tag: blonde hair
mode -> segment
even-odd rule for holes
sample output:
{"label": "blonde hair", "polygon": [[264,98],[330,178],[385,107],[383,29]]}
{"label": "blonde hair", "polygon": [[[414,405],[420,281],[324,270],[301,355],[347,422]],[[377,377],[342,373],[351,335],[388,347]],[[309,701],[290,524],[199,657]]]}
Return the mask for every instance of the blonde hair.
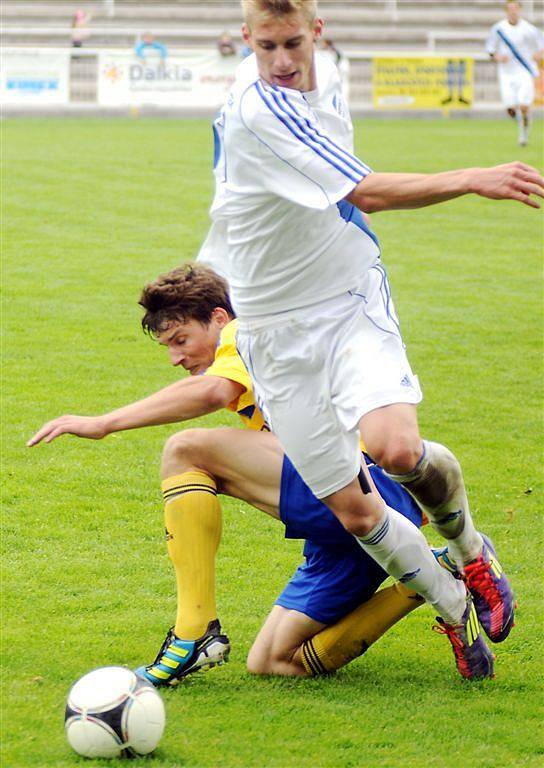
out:
{"label": "blonde hair", "polygon": [[294,13],[301,12],[310,25],[314,21],[317,16],[318,10],[318,5],[317,0],[241,0],[242,9],[245,21],[249,24],[250,20],[257,16],[280,17]]}

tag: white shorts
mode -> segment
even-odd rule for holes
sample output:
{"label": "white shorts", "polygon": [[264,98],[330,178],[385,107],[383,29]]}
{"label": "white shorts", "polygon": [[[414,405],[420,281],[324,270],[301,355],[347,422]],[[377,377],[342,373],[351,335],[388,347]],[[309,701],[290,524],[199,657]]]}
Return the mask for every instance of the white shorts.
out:
{"label": "white shorts", "polygon": [[360,458],[358,423],[363,415],[379,407],[396,403],[419,403],[422,397],[417,377],[412,373],[405,351],[384,267],[378,264],[371,268],[351,291],[316,305],[275,315],[240,320],[237,338],[238,350],[253,380],[256,400],[296,469],[317,497],[322,498],[348,485],[359,474]]}
{"label": "white shorts", "polygon": [[506,109],[518,106],[529,106],[533,103],[535,94],[534,79],[527,71],[521,71],[515,75],[500,73],[499,80],[502,104]]}

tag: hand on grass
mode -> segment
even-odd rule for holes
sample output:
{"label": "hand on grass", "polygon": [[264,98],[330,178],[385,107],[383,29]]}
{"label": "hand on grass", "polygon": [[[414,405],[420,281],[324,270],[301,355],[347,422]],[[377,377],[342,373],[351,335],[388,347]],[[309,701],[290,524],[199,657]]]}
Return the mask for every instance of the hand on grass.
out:
{"label": "hand on grass", "polygon": [[539,202],[530,196],[544,197],[544,179],[536,168],[521,162],[513,162],[489,168],[472,168],[471,191],[483,197],[498,200],[507,199],[516,200],[534,208],[540,208]]}
{"label": "hand on grass", "polygon": [[49,443],[62,434],[71,434],[79,437],[91,439],[101,439],[106,436],[108,432],[101,417],[91,417],[72,415],[64,415],[43,425],[41,429],[27,442],[27,447],[31,447],[41,442]]}

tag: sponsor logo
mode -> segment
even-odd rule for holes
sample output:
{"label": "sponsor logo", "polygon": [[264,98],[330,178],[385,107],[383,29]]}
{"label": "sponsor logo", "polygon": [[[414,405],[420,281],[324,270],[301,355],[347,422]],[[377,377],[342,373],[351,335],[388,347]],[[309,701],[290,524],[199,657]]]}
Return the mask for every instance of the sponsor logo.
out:
{"label": "sponsor logo", "polygon": [[108,64],[104,69],[104,76],[113,84],[117,83],[122,79],[123,73],[122,68],[115,64]]}
{"label": "sponsor logo", "polygon": [[162,62],[152,65],[137,63],[131,64],[129,70],[129,78],[132,83],[143,81],[164,82],[187,82],[193,80],[193,74],[191,70],[185,67],[174,65],[168,66]]}
{"label": "sponsor logo", "polygon": [[414,571],[405,573],[399,580],[401,583],[405,583],[410,581],[414,579],[417,574],[421,571],[421,568],[419,568],[415,570]]}
{"label": "sponsor logo", "polygon": [[52,77],[45,78],[21,77],[9,77],[6,82],[6,86],[7,90],[16,91],[14,90],[36,93],[47,91],[55,91],[59,89],[59,79]]}

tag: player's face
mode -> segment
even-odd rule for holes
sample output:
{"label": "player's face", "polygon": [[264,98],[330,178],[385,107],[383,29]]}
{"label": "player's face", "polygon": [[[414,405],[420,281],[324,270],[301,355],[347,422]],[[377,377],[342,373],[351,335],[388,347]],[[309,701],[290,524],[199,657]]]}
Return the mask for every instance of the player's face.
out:
{"label": "player's face", "polygon": [[506,7],[507,18],[509,22],[514,25],[519,21],[521,13],[521,8],[518,3],[512,2],[514,3],[508,3]]}
{"label": "player's face", "polygon": [[254,50],[257,58],[259,74],[262,79],[270,84],[301,91],[313,90],[316,86],[314,68],[314,43],[320,38],[323,27],[323,21],[317,18],[310,26],[304,15],[300,11],[277,18],[265,16],[257,16],[251,20],[251,26],[244,24],[242,31],[245,42]]}
{"label": "player's face", "polygon": [[172,365],[181,366],[192,375],[197,375],[202,373],[212,364],[219,341],[221,330],[229,320],[227,313],[219,309],[215,309],[209,324],[205,325],[196,320],[190,320],[186,322],[178,321],[173,321],[164,331],[157,335],[158,342],[167,347]]}

